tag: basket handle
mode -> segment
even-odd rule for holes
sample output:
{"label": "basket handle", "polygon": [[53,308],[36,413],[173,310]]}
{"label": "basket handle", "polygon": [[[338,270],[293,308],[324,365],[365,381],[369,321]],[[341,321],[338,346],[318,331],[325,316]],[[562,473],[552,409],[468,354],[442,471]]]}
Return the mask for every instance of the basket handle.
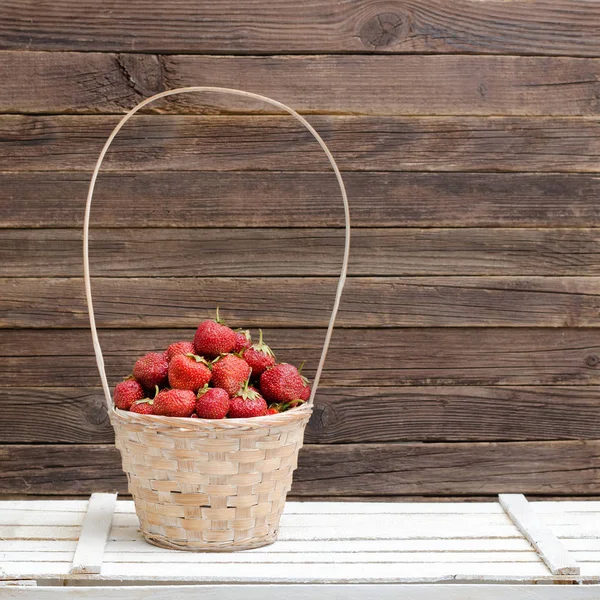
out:
{"label": "basket handle", "polygon": [[334,324],[347,274],[350,244],[350,221],[348,199],[340,171],[332,155],[324,141],[308,121],[290,107],[273,99],[257,94],[235,89],[216,87],[194,86],[174,89],[162,92],[145,99],[128,112],[115,127],[105,143],[96,163],[89,186],[86,204],[83,232],[83,254],[85,289],[94,349],[97,364],[100,375],[108,409],[112,409],[113,401],[107,379],[102,352],[96,328],[91,289],[89,261],[89,227],[92,199],[97,177],[106,153],[115,137],[127,121],[142,108],[161,98],[182,93],[197,92],[214,92],[240,96],[263,101],[287,112],[303,125],[317,141],[325,153],[335,173],[340,189],[344,206],[345,226],[345,241],[343,262],[334,302],[321,355],[308,404],[313,403],[331,339]]}

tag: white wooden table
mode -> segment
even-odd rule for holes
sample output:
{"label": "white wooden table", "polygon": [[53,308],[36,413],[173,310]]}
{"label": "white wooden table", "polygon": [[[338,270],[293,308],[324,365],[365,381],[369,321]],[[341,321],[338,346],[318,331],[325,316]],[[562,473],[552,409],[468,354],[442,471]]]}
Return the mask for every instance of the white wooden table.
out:
{"label": "white wooden table", "polygon": [[[299,599],[442,599],[600,599],[600,501],[527,502],[521,495],[500,496],[500,502],[474,503],[288,503],[281,524],[279,541],[272,546],[238,553],[187,553],[157,548],[142,541],[132,501],[119,501],[111,494],[94,494],[91,501],[0,501],[0,598],[99,598],[185,600],[193,598],[230,600]],[[540,549],[536,552],[528,538]]]}

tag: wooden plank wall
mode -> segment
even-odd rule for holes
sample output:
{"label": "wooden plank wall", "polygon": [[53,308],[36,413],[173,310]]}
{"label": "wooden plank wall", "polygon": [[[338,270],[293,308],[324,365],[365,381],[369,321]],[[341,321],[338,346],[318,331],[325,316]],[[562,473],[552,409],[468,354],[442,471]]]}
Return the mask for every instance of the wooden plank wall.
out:
{"label": "wooden plank wall", "polygon": [[[304,112],[330,145],[346,177],[354,228],[351,275],[292,494],[299,497],[369,497],[484,496],[505,491],[557,496],[600,494],[600,203],[600,4],[583,0],[462,0],[250,1],[170,0],[3,1],[0,7],[0,266],[1,298],[0,491],[5,494],[76,494],[127,489],[102,401],[84,304],[80,233],[87,182],[103,142],[121,114],[151,93],[184,85],[230,86],[270,95]],[[340,264],[343,240],[341,202],[324,156],[306,132],[266,106],[230,98],[187,96],[162,102],[127,126],[107,156],[92,214],[92,264],[97,311],[111,382],[129,371],[134,356],[191,335],[195,324],[219,303],[233,325],[262,326],[282,358],[316,365]]]}

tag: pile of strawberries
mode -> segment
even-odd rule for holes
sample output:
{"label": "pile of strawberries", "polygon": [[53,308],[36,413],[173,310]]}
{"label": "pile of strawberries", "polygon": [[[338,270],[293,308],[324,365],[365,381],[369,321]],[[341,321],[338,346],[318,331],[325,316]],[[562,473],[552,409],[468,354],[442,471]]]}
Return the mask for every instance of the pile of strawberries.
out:
{"label": "pile of strawberries", "polygon": [[234,331],[222,323],[217,310],[216,319],[203,321],[198,327],[193,341],[179,341],[170,345],[164,353],[148,353],[135,363],[132,376],[116,385],[114,392],[114,404],[119,409],[143,414],[212,419],[257,417],[282,412],[295,407],[309,399],[311,390],[308,381],[295,366],[287,363],[277,363],[273,351],[264,343],[261,329],[258,343],[253,343],[249,331]]}

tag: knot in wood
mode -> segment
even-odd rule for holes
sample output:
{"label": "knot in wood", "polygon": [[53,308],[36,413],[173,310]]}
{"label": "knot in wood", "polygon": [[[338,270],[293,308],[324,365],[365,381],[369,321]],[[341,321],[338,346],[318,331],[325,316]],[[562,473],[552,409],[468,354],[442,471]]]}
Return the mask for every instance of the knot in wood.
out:
{"label": "knot in wood", "polygon": [[385,48],[398,42],[406,34],[407,26],[407,19],[401,15],[395,13],[387,12],[378,14],[368,19],[363,25],[360,30],[359,36],[364,46],[371,49],[380,49]]}
{"label": "knot in wood", "polygon": [[598,355],[595,354],[591,354],[587,356],[585,360],[586,364],[590,367],[594,367],[598,365],[600,359],[599,359]]}

